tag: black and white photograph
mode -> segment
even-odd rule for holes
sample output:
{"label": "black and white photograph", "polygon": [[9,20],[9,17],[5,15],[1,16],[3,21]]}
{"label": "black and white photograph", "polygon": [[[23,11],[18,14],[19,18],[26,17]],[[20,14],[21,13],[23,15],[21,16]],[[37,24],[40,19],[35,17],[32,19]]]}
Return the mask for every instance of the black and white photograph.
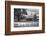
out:
{"label": "black and white photograph", "polygon": [[14,27],[38,27],[39,25],[39,9],[35,9],[27,8],[14,8]]}
{"label": "black and white photograph", "polygon": [[[11,13],[12,11],[11,16],[11,31],[18,31],[31,30],[41,30],[42,28],[41,29],[42,25],[41,27],[42,23],[42,15],[41,17],[42,13],[42,10],[41,12],[42,8],[41,6],[28,6],[16,5],[11,5]],[[27,28],[28,28],[28,29],[27,30]]]}

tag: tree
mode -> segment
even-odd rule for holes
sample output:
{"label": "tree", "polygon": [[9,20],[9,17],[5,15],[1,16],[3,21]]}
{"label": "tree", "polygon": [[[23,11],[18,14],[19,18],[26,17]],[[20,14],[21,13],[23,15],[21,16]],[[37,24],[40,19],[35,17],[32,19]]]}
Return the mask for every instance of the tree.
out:
{"label": "tree", "polygon": [[16,16],[19,22],[22,17],[23,20],[24,16],[22,15],[20,14],[23,14],[27,15],[26,9],[22,9],[24,11],[20,11],[22,10],[20,9],[14,9],[14,20]]}
{"label": "tree", "polygon": [[33,20],[36,21],[37,19],[37,17],[35,13]]}
{"label": "tree", "polygon": [[22,9],[14,9],[14,20],[16,16],[17,17],[18,21],[20,20],[21,10]]}

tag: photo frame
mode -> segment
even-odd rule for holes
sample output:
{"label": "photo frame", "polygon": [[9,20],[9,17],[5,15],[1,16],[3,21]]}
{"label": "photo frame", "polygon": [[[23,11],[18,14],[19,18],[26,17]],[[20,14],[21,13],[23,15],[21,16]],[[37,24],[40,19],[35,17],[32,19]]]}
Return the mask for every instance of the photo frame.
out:
{"label": "photo frame", "polygon": [[45,7],[44,3],[40,3],[32,2],[25,2],[13,1],[5,1],[5,34],[8,35],[12,35],[25,34],[29,34],[40,33],[44,33],[45,31]]}

